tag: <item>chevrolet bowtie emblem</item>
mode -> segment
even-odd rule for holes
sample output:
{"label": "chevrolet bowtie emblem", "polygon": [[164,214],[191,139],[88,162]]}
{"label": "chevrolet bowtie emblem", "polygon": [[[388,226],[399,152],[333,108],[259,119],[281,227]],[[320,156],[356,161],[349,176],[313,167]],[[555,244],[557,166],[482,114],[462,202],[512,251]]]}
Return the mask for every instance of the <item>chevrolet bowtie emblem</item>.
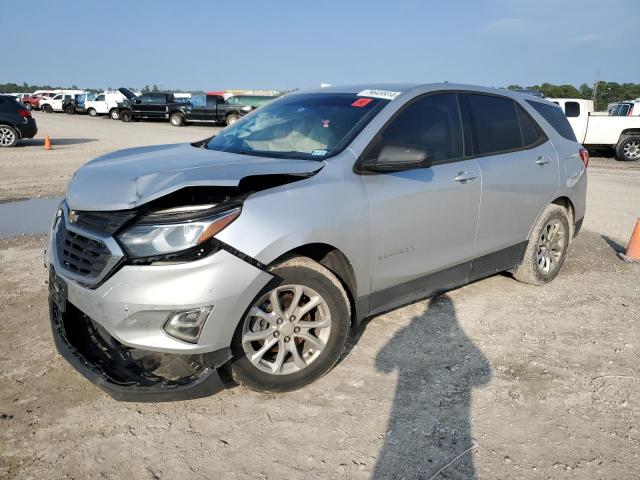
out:
{"label": "chevrolet bowtie emblem", "polygon": [[69,219],[71,223],[75,223],[78,219],[79,215],[76,211],[71,210],[69,213]]}

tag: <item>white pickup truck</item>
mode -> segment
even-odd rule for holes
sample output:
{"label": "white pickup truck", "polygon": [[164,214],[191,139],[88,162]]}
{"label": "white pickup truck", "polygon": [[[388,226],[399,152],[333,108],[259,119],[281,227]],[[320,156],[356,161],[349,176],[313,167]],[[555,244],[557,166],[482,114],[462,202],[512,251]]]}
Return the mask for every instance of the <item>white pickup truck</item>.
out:
{"label": "white pickup truck", "polygon": [[560,98],[548,98],[546,99],[557,104],[562,108],[573,130],[578,141],[588,148],[605,147],[615,148],[616,158],[623,161],[640,161],[640,116],[612,116],[595,114],[592,100]]}

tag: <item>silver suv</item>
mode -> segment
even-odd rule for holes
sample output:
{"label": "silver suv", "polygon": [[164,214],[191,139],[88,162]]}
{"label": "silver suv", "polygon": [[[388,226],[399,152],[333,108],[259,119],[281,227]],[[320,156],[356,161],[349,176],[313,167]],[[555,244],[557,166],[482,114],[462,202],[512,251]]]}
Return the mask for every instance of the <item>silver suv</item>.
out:
{"label": "silver suv", "polygon": [[331,87],[289,94],[261,107],[211,138],[198,143],[137,148],[111,153],[87,163],[75,173],[53,223],[46,262],[50,273],[50,312],[57,348],[80,372],[115,397],[124,400],[172,400],[212,394],[233,380],[255,390],[277,392],[299,388],[325,374],[339,359],[351,329],[363,319],[502,271],[511,271],[517,280],[540,286],[554,279],[562,266],[569,243],[580,228],[585,212],[587,152],[573,138],[567,121],[558,106],[539,98],[506,91],[450,84]]}

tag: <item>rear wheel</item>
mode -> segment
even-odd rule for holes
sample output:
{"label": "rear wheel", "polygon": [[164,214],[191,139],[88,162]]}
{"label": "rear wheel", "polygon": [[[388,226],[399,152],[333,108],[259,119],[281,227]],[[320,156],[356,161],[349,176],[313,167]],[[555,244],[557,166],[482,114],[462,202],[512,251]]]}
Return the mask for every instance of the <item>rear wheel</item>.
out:
{"label": "rear wheel", "polygon": [[126,110],[120,112],[119,115],[121,121],[126,122],[131,122],[132,120],[132,114],[130,111]]}
{"label": "rear wheel", "polygon": [[74,109],[73,105],[67,105],[65,108],[65,113],[71,115],[75,114],[76,112],[75,107]]}
{"label": "rear wheel", "polygon": [[621,138],[616,147],[616,158],[621,161],[640,161],[640,135],[632,135],[628,136],[625,136]]}
{"label": "rear wheel", "polygon": [[513,274],[516,279],[522,282],[534,285],[541,285],[551,282],[558,274],[564,262],[569,244],[572,230],[569,223],[569,216],[567,210],[561,206],[552,203],[542,212],[531,233],[522,263],[514,270]]}
{"label": "rear wheel", "polygon": [[231,125],[235,123],[240,117],[239,115],[235,113],[230,113],[226,118],[226,125]]}
{"label": "rear wheel", "polygon": [[117,120],[121,117],[119,117],[119,113],[117,108],[112,108],[109,113],[110,118],[113,120]]}
{"label": "rear wheel", "polygon": [[184,116],[180,113],[172,113],[170,117],[170,121],[173,126],[183,126],[185,122],[184,121]]}
{"label": "rear wheel", "polygon": [[51,105],[45,104],[42,108],[43,111],[48,114],[53,113],[53,109]]}
{"label": "rear wheel", "polygon": [[350,306],[346,292],[335,275],[323,266],[306,257],[293,257],[271,268],[271,272],[277,280],[256,297],[236,330],[232,343],[234,358],[231,368],[235,380],[254,390],[268,392],[280,392],[298,389],[314,381],[331,369],[338,359],[344,348],[350,328]]}
{"label": "rear wheel", "polygon": [[14,147],[18,142],[19,137],[15,129],[7,125],[0,125],[0,147]]}

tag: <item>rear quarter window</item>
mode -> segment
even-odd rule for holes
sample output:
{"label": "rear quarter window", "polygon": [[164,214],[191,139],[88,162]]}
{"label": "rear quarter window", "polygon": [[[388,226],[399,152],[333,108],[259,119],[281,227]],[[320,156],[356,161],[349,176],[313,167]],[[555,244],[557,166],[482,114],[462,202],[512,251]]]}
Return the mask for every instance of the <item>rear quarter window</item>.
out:
{"label": "rear quarter window", "polygon": [[556,107],[551,105],[531,100],[526,100],[556,131],[559,134],[566,139],[572,141],[577,142],[575,135],[565,115],[560,107]]}
{"label": "rear quarter window", "polygon": [[565,115],[569,118],[574,117],[578,117],[580,114],[580,104],[577,102],[566,102],[565,105]]}

